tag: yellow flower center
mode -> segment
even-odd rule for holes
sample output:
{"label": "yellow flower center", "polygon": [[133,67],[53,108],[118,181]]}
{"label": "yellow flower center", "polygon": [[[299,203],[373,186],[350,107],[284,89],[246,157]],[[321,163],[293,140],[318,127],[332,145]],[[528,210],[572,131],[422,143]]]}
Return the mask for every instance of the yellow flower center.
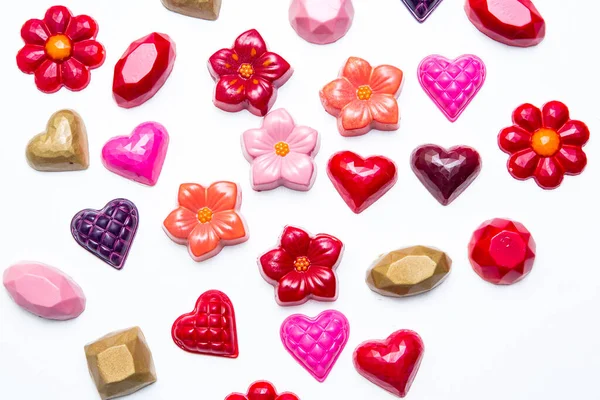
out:
{"label": "yellow flower center", "polygon": [[278,156],[285,157],[290,151],[289,145],[285,142],[277,142],[274,147],[275,151]]}
{"label": "yellow flower center", "polygon": [[197,216],[198,220],[203,224],[210,222],[212,219],[213,212],[208,208],[204,207],[198,211]]}
{"label": "yellow flower center", "polygon": [[239,72],[239,75],[246,79],[250,78],[254,73],[253,66],[247,63],[245,63],[241,65],[238,72]]}
{"label": "yellow flower center", "polygon": [[368,100],[371,98],[372,94],[372,89],[367,85],[361,85],[363,86],[359,86],[357,92],[357,96],[359,100]]}
{"label": "yellow flower center", "polygon": [[300,256],[302,257],[297,257],[294,263],[295,270],[299,272],[303,272],[307,271],[309,266],[310,266],[310,262],[308,258],[304,256]]}
{"label": "yellow flower center", "polygon": [[534,133],[531,140],[531,144],[534,151],[539,155],[544,157],[548,157],[553,155],[559,150],[561,146],[561,142],[560,137],[557,132],[551,129],[545,128],[541,128]]}
{"label": "yellow flower center", "polygon": [[72,47],[70,39],[66,36],[62,34],[58,34],[50,37],[47,41],[45,47],[46,54],[54,61],[60,61],[65,59],[71,56],[72,51]]}

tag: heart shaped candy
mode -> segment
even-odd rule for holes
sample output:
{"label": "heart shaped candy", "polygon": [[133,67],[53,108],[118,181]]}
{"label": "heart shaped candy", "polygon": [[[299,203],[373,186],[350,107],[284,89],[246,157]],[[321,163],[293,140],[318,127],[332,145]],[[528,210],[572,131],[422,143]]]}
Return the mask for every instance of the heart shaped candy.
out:
{"label": "heart shaped candy", "polygon": [[312,376],[320,382],[325,380],[342,352],[349,338],[349,322],[343,314],[334,310],[326,310],[313,319],[301,314],[290,315],[282,324],[280,334],[283,345],[296,361],[302,365]]}
{"label": "heart shaped candy", "polygon": [[422,60],[418,68],[418,78],[421,86],[438,107],[451,122],[455,122],[481,88],[485,80],[486,74],[486,69],[482,60],[474,55],[464,55],[452,60],[439,55],[431,55]]}
{"label": "heart shaped candy", "polygon": [[473,148],[466,146],[456,146],[447,150],[437,145],[431,144],[420,146],[414,150],[411,156],[411,167],[416,176],[437,201],[444,205],[448,205],[458,197],[477,177],[481,169],[481,159],[479,153]]}
{"label": "heart shaped candy", "polygon": [[166,155],[169,142],[169,136],[164,126],[155,122],[146,122],[137,126],[130,136],[118,136],[111,139],[105,144],[102,150],[102,162],[108,170],[126,178],[152,187],[156,184],[162,169]]}
{"label": "heart shaped candy", "polygon": [[84,170],[88,168],[89,162],[88,140],[85,126],[79,114],[71,110],[61,110],[51,116],[47,124],[46,131],[37,135],[31,139],[27,146],[26,157],[30,166],[39,171],[46,171],[51,172]]}
{"label": "heart shaped candy", "polygon": [[226,357],[237,358],[239,353],[238,348],[236,325],[234,308],[228,296],[217,290],[209,290],[199,297],[193,311],[182,315],[173,323],[171,332],[173,340],[177,346],[186,351],[193,353]]}
{"label": "heart shaped candy", "polygon": [[364,158],[350,151],[343,151],[335,154],[331,157],[328,163],[327,173],[334,186],[351,210],[357,214],[362,212],[386,193],[397,182],[397,170],[393,161],[383,156],[373,156]]}
{"label": "heart shaped candy", "polygon": [[377,340],[365,342],[358,346],[354,353],[353,359],[355,367],[360,374],[371,382],[400,397],[405,397],[418,371],[424,352],[424,345],[418,334],[409,330],[399,330],[392,334],[386,339],[382,341]]}
{"label": "heart shaped candy", "polygon": [[108,264],[117,269],[121,269],[125,262],[137,230],[139,215],[137,208],[132,202],[126,199],[116,199],[107,203],[105,207],[100,210],[85,209],[77,213],[71,221],[71,233],[78,244]]}

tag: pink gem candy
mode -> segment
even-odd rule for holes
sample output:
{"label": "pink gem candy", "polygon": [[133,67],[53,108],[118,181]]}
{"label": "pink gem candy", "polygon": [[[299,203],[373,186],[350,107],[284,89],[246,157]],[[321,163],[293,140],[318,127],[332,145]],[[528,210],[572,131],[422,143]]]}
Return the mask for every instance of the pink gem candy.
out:
{"label": "pink gem candy", "polygon": [[319,382],[323,382],[327,377],[347,343],[350,331],[349,322],[343,314],[334,310],[326,310],[313,319],[301,314],[290,315],[282,324],[280,332],[281,339],[287,351]]}
{"label": "pink gem candy", "polygon": [[56,320],[66,320],[75,318],[83,312],[86,304],[86,300],[82,290],[71,278],[56,268],[37,262],[21,262],[6,269],[3,276],[3,283],[13,300],[24,309],[40,317]]}
{"label": "pink gem candy", "polygon": [[289,19],[292,26],[299,36],[309,42],[317,44],[326,44],[335,42],[345,35],[351,26],[354,14],[354,9],[351,0],[293,0],[289,10]]}
{"label": "pink gem candy", "polygon": [[102,162],[107,169],[121,176],[149,186],[154,186],[159,178],[166,155],[169,142],[169,135],[163,126],[155,122],[145,122],[136,127],[130,136],[118,136],[111,139],[105,144],[102,150]]}

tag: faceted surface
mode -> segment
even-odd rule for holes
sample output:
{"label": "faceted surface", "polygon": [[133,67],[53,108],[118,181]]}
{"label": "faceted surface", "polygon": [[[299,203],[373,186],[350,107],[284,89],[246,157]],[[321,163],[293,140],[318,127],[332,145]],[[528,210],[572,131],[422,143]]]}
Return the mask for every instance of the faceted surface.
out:
{"label": "faceted surface", "polygon": [[111,333],[89,344],[84,347],[89,371],[92,378],[102,399],[111,399],[131,394],[155,382],[157,378],[152,355],[142,331],[138,326],[128,329]]}
{"label": "faceted surface", "polygon": [[335,154],[331,157],[328,163],[327,173],[334,186],[351,210],[357,214],[362,212],[385,194],[397,181],[397,170],[393,161],[383,156],[373,156],[364,158],[350,151],[343,151]]}
{"label": "faceted surface", "polygon": [[367,272],[367,283],[371,290],[386,296],[397,297],[404,297],[419,294],[431,290],[443,282],[450,272],[452,261],[445,253],[433,248],[422,246],[415,246],[390,252],[380,257]]}
{"label": "faceted surface", "polygon": [[142,104],[154,96],[165,83],[173,68],[176,56],[176,45],[168,35],[154,32],[132,43],[115,66],[113,85],[113,96],[119,106],[125,108],[132,108]]}
{"label": "faceted surface", "polygon": [[419,22],[423,23],[441,2],[443,0],[402,0],[409,10],[413,15]]}
{"label": "faceted surface", "polygon": [[437,201],[444,205],[448,205],[458,197],[477,177],[481,169],[481,159],[479,153],[473,148],[466,146],[456,146],[447,150],[437,145],[431,144],[420,146],[414,150],[411,156],[411,167],[416,176]]}
{"label": "faceted surface", "polygon": [[40,317],[56,320],[66,320],[76,318],[85,310],[86,298],[81,288],[68,276],[56,268],[37,262],[22,262],[5,269],[3,276],[3,283],[13,300],[24,309]]}
{"label": "faceted surface", "polygon": [[354,15],[354,9],[351,0],[293,0],[289,9],[289,19],[292,26],[299,36],[309,42],[317,44],[326,44],[335,42],[345,35],[351,26]]}
{"label": "faceted surface", "polygon": [[274,386],[270,382],[264,381],[257,381],[252,384],[245,395],[240,393],[233,393],[227,396],[224,400],[300,400],[295,394],[288,392],[278,394]]}
{"label": "faceted surface", "polygon": [[84,209],[75,215],[71,223],[71,233],[78,244],[103,261],[117,269],[122,269],[137,230],[139,215],[137,208],[132,202],[126,199],[115,199],[110,202],[101,210]]}
{"label": "faceted surface", "polygon": [[521,280],[531,271],[535,257],[536,244],[529,231],[520,223],[504,219],[497,218],[483,223],[473,234],[468,247],[469,251],[469,259],[474,270],[482,279],[495,284],[505,285],[512,284]]}
{"label": "faceted surface", "polygon": [[283,345],[296,361],[301,365],[316,379],[321,383],[325,380],[342,352],[348,340],[350,332],[349,322],[343,314],[334,310],[326,310],[313,319],[301,314],[290,315],[282,324],[280,334]]}
{"label": "faceted surface", "polygon": [[181,315],[173,324],[171,333],[173,341],[183,350],[193,353],[235,358],[239,356],[234,308],[228,296],[217,290],[209,290],[199,297],[192,312]]}
{"label": "faceted surface", "polygon": [[26,157],[29,165],[39,171],[47,171],[51,172],[85,170],[89,165],[89,154],[87,132],[82,119],[77,113],[71,110],[61,110],[51,116],[46,127],[46,131],[33,137],[27,146]]}
{"label": "faceted surface", "polygon": [[354,353],[353,359],[355,367],[360,374],[371,382],[399,397],[405,397],[408,392],[417,373],[424,353],[424,345],[419,335],[411,330],[400,330],[395,332],[383,341],[377,340],[365,342],[358,346]]}
{"label": "faceted surface", "polygon": [[222,0],[161,0],[163,4],[167,9],[184,15],[207,20],[217,20],[219,16]]}
{"label": "faceted surface", "polygon": [[530,0],[466,0],[465,5],[465,10],[469,19],[477,29],[491,38],[497,41],[511,46],[524,47],[534,46],[540,43],[545,37],[545,22],[541,15]]}
{"label": "faceted surface", "polygon": [[131,135],[112,138],[105,144],[102,150],[102,162],[108,170],[129,179],[151,186],[155,185],[161,172],[165,160],[169,142],[169,136],[165,127],[155,122],[146,122],[137,126]]}

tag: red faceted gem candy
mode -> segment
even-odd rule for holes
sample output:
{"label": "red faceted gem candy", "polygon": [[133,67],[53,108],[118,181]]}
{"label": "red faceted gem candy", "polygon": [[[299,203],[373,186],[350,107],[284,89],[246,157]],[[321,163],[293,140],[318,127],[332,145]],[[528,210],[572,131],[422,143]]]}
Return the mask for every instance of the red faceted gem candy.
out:
{"label": "red faceted gem candy", "polygon": [[335,154],[329,159],[327,170],[328,175],[334,186],[346,203],[354,213],[360,213],[371,205],[385,194],[397,182],[397,171],[396,166],[392,160],[382,156],[372,156],[367,158],[363,158],[357,154],[350,151],[343,151]]}
{"label": "red faceted gem candy", "polygon": [[419,335],[411,330],[400,330],[395,332],[383,341],[377,340],[364,342],[356,348],[353,358],[355,368],[364,378],[397,396],[405,398],[417,373],[424,354],[424,345]]}
{"label": "red faceted gem candy", "polygon": [[168,35],[155,32],[132,43],[115,66],[113,85],[113,96],[119,106],[125,108],[132,108],[142,104],[154,96],[164,84],[172,71],[176,56],[176,45]]}
{"label": "red faceted gem candy", "polygon": [[256,381],[249,388],[247,394],[233,393],[226,397],[225,400],[300,400],[295,394],[287,392],[279,394],[277,394],[275,387],[270,382],[264,381]]}
{"label": "red faceted gem candy", "polygon": [[541,15],[530,0],[466,0],[465,6],[465,10],[469,19],[475,26],[480,31],[491,38],[497,41],[511,46],[524,47],[534,46],[540,43],[545,37],[545,22]]}
{"label": "red faceted gem candy", "polygon": [[484,222],[473,234],[468,247],[470,261],[475,272],[483,279],[493,284],[502,285],[512,284],[521,280],[531,271],[534,262],[536,245],[531,233],[520,223],[500,218]]}

